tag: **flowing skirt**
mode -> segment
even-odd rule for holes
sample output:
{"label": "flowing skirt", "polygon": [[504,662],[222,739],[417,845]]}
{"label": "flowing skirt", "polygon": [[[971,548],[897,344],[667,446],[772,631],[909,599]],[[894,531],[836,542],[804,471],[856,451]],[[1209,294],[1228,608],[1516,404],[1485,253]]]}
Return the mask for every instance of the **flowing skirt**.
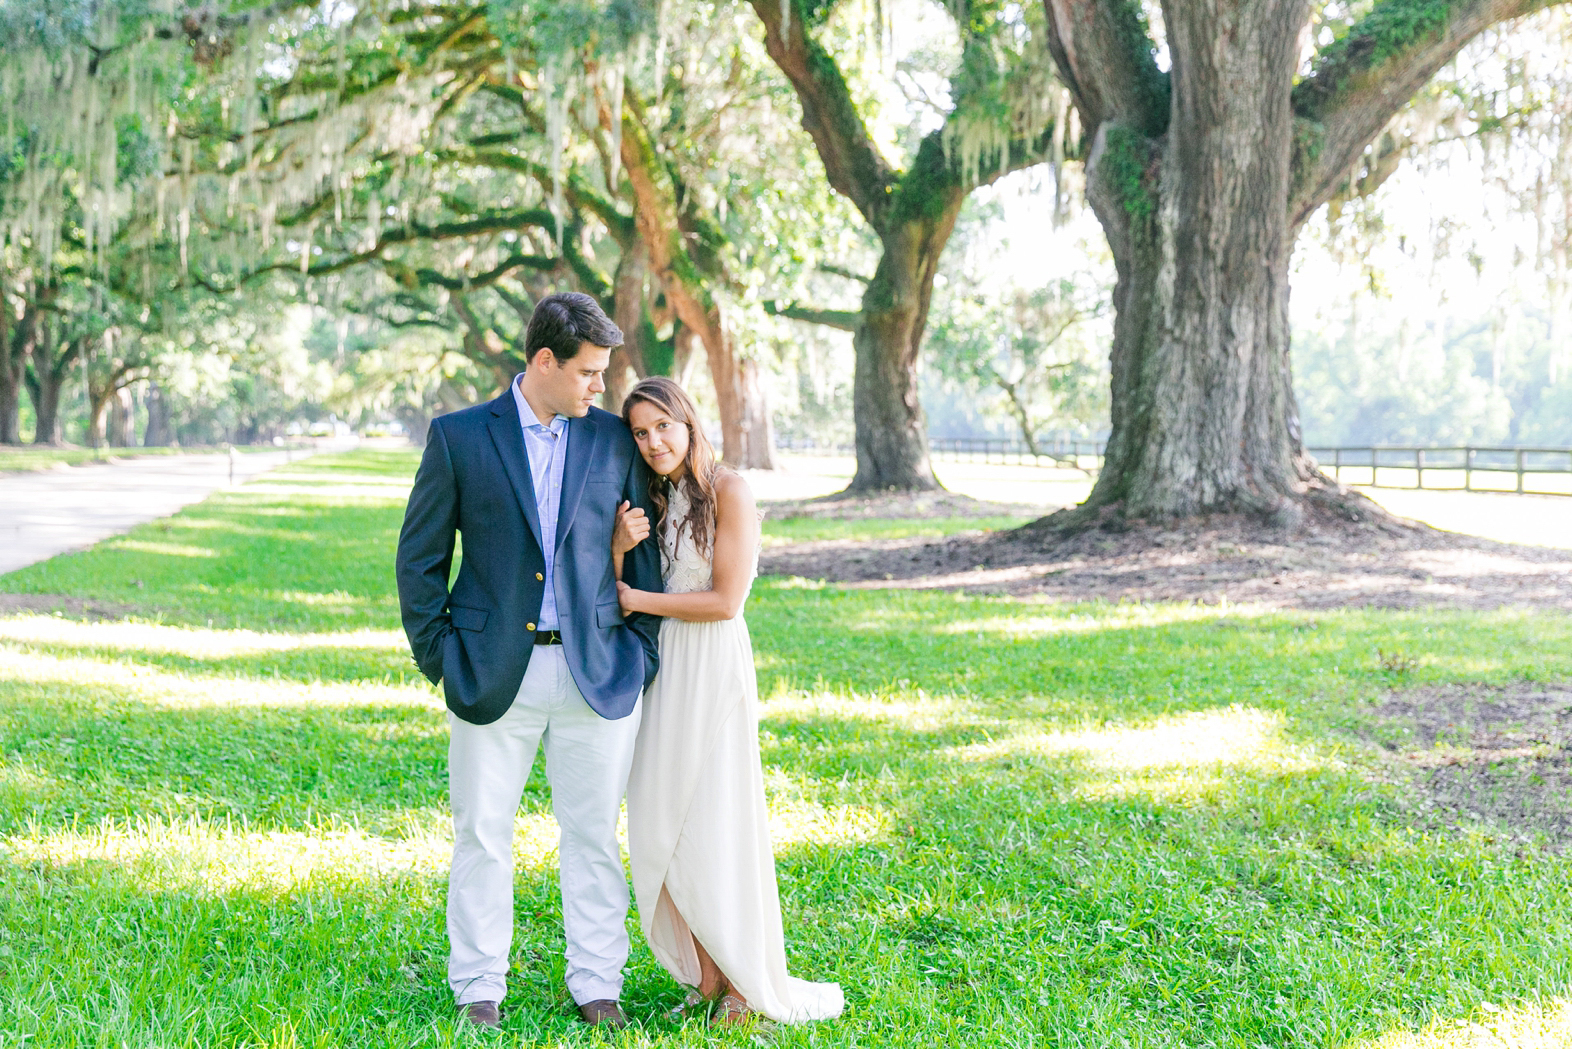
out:
{"label": "flowing skirt", "polygon": [[741,616],[729,621],[696,624],[666,618],[660,632],[660,670],[645,699],[627,797],[629,846],[637,906],[645,936],[658,960],[680,983],[697,987],[701,976],[693,939],[697,939],[750,1007],[771,1019],[790,1024],[839,1016],[844,1001],[839,984],[806,982],[788,974],[757,734],[757,684],[750,639]]}

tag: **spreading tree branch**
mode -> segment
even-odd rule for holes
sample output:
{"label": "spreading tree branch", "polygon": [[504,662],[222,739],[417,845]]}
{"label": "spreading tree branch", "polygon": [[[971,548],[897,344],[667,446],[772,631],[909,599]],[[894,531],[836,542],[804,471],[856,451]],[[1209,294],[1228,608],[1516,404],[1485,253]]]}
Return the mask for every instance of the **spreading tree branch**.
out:
{"label": "spreading tree branch", "polygon": [[[372,262],[388,264],[382,255],[392,246],[426,241],[441,241],[538,227],[555,236],[557,231],[557,219],[542,207],[495,213],[468,220],[429,224],[412,221],[385,231],[371,247],[330,260],[311,264],[302,270],[298,262],[282,261],[263,266],[243,274],[229,288],[221,287],[195,273],[190,275],[191,281],[209,291],[220,294],[234,290],[267,273],[293,271],[308,277],[322,276]],[[517,253],[486,275],[469,278],[447,278],[433,270],[409,271],[422,275],[422,282],[438,284],[445,287],[473,286],[489,275],[489,282],[520,266],[550,269],[558,261]],[[563,240],[566,249],[572,238],[565,234]]]}
{"label": "spreading tree branch", "polygon": [[1290,201],[1290,223],[1296,227],[1338,192],[1361,153],[1412,97],[1477,34],[1494,25],[1566,0],[1381,0],[1341,38],[1319,55],[1312,72],[1294,88],[1292,99],[1296,118],[1294,188]]}
{"label": "spreading tree branch", "polygon": [[[593,189],[574,172],[560,178],[564,199],[575,209],[591,213],[601,220],[619,243],[623,243],[634,234],[634,219],[617,208],[614,201]],[[474,149],[466,151],[447,151],[437,155],[444,160],[503,170],[510,170],[530,176],[549,193],[552,186],[551,174],[546,165],[521,155],[503,150]]]}
{"label": "spreading tree branch", "polygon": [[[792,84],[803,110],[803,125],[813,139],[832,187],[849,199],[882,238],[912,219],[935,217],[978,185],[985,185],[1010,172],[1043,161],[1055,129],[1051,126],[1033,142],[1013,138],[1005,149],[996,153],[985,151],[976,174],[965,172],[945,147],[946,131],[969,100],[960,97],[944,128],[926,135],[909,170],[903,173],[890,166],[875,145],[852,100],[846,81],[833,57],[807,33],[805,4],[792,0],[786,6],[775,0],[750,0],[765,29],[767,52]],[[791,7],[790,18],[783,18],[783,7]]]}
{"label": "spreading tree branch", "polygon": [[857,281],[865,285],[870,284],[872,280],[871,276],[864,275],[843,267],[825,264],[817,267],[821,272]]}
{"label": "spreading tree branch", "polygon": [[784,19],[781,0],[750,0],[764,27],[767,53],[791,82],[803,109],[803,126],[813,139],[832,187],[849,199],[876,231],[882,231],[890,208],[890,196],[900,176],[879,151],[857,109],[844,78],[831,55],[807,34],[805,5],[796,0],[789,0],[789,17]]}
{"label": "spreading tree branch", "polygon": [[781,303],[773,300],[763,302],[764,309],[768,314],[825,326],[842,331],[854,332],[860,324],[861,311],[837,310],[813,307],[792,303]]}

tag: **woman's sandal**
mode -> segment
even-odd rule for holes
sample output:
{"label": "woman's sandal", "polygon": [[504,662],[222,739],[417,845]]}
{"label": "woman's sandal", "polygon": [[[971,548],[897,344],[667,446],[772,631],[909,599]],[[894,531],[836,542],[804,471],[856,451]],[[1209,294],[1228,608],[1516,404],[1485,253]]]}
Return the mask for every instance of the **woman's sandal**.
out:
{"label": "woman's sandal", "polygon": [[668,1016],[675,1021],[679,1021],[685,1018],[692,1009],[708,1002],[697,990],[690,990],[681,1003],[670,1010]]}
{"label": "woman's sandal", "polygon": [[733,1026],[746,1024],[760,1015],[750,1008],[744,1000],[735,994],[728,993],[713,1003],[709,1021],[711,1026]]}

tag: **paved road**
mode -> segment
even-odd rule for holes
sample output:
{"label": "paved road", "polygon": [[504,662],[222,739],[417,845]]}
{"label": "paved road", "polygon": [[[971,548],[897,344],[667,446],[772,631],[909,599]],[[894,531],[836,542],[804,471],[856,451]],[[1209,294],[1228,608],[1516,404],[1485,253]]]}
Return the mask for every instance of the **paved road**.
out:
{"label": "paved road", "polygon": [[[97,464],[33,473],[0,475],[0,573],[9,572],[67,551],[81,549],[147,521],[167,516],[230,484],[230,459],[223,453],[151,457],[112,464]],[[235,459],[234,481],[236,485],[285,463],[292,455],[284,450],[241,453]],[[292,457],[297,459],[311,453],[295,452]]]}

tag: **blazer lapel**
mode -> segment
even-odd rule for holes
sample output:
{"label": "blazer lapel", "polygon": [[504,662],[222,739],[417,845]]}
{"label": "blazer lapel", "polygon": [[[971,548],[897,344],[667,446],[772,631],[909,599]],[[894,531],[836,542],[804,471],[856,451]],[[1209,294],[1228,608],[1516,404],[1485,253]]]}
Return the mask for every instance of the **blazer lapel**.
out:
{"label": "blazer lapel", "polygon": [[595,456],[598,426],[590,415],[568,420],[568,435],[567,459],[564,465],[563,483],[555,543],[558,548],[568,532],[584,489],[588,472]]}
{"label": "blazer lapel", "polygon": [[538,543],[545,549],[527,454],[524,448],[522,430],[512,393],[510,389],[492,403],[492,417],[488,427],[520,507]]}

